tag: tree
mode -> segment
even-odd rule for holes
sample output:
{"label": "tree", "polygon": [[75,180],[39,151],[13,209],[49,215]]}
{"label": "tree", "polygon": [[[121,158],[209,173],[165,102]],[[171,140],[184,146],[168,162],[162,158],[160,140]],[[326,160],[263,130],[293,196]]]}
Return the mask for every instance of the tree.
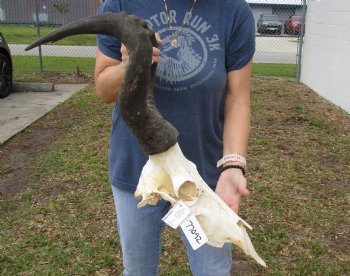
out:
{"label": "tree", "polygon": [[70,8],[69,9],[69,5],[70,4],[66,3],[57,2],[53,4],[54,8],[56,9],[58,13],[60,13],[62,17],[62,22],[64,26],[65,23],[65,17],[68,12],[69,12]]}

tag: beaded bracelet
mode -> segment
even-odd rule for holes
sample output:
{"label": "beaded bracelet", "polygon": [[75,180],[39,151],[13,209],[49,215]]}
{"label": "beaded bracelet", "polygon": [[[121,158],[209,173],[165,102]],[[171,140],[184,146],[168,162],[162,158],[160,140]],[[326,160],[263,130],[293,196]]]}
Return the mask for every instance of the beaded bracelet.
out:
{"label": "beaded bracelet", "polygon": [[246,166],[246,158],[241,155],[237,153],[233,153],[233,154],[226,155],[221,159],[217,162],[217,167],[219,167],[225,163],[228,162],[239,162]]}
{"label": "beaded bracelet", "polygon": [[226,165],[228,166],[223,166],[221,170],[221,173],[227,169],[231,169],[232,168],[236,169],[240,169],[245,177],[246,172],[245,168],[243,166],[237,165]]}

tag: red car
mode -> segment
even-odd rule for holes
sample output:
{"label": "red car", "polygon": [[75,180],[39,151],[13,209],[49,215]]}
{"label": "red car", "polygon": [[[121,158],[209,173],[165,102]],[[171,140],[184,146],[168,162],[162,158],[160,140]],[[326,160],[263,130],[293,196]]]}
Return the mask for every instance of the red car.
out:
{"label": "red car", "polygon": [[288,17],[284,23],[284,33],[287,34],[299,34],[301,29],[301,24],[302,16],[300,15],[292,15]]}

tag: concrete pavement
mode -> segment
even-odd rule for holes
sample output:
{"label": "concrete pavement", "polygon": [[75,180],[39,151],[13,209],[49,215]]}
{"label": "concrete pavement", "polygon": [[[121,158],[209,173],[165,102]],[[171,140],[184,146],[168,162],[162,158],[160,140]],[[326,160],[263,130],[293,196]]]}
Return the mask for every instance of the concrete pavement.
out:
{"label": "concrete pavement", "polygon": [[7,97],[0,100],[0,145],[2,144],[16,134],[24,129],[58,105],[66,100],[80,90],[87,86],[86,84],[55,84],[55,91],[51,92],[13,92]]}
{"label": "concrete pavement", "polygon": [[[73,46],[51,45],[42,45],[41,47],[43,56],[51,56],[74,57],[88,57],[95,58],[97,46]],[[10,44],[9,47],[11,51],[12,55],[38,56],[39,52],[38,47],[25,52],[25,48],[29,45],[21,44]]]}

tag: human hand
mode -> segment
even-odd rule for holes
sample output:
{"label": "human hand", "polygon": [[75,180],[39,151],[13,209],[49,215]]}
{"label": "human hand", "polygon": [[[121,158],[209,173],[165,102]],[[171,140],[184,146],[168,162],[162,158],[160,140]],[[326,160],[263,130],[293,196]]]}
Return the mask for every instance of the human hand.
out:
{"label": "human hand", "polygon": [[[153,47],[152,64],[156,63],[160,61],[160,51],[157,47]],[[164,43],[161,39],[158,33],[155,33],[156,40],[158,44],[158,45],[162,45]]]}
{"label": "human hand", "polygon": [[[125,68],[127,67],[129,60],[129,55],[127,50],[124,44],[122,44],[121,49],[122,58],[122,62]],[[159,62],[160,58],[160,51],[157,47],[153,47],[152,60],[152,64]],[[163,44],[163,40],[161,40],[159,34],[157,33],[155,33],[157,43],[159,44],[157,45],[161,45]]]}
{"label": "human hand", "polygon": [[224,202],[236,213],[238,213],[240,201],[241,196],[248,196],[250,193],[247,187],[247,183],[246,179],[243,174],[239,169],[228,169],[223,171],[220,176],[218,181],[217,186],[215,191]]}

